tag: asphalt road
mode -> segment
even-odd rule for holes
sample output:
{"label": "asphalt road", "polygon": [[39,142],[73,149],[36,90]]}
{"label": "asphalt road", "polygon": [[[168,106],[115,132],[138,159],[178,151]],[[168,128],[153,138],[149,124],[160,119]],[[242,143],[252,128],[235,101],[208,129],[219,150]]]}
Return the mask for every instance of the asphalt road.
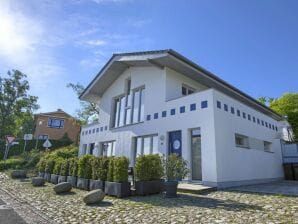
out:
{"label": "asphalt road", "polygon": [[0,199],[0,223],[3,224],[26,224],[26,222],[15,212],[13,208],[12,208],[7,205]]}

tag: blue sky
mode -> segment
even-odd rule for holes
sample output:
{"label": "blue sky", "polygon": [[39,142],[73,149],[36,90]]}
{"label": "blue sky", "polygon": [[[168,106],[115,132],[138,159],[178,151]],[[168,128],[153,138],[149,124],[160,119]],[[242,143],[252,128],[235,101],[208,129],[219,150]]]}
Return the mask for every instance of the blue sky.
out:
{"label": "blue sky", "polygon": [[286,92],[297,92],[298,86],[298,0],[241,0],[198,0],[194,1],[154,0],[61,0],[57,1],[45,0],[0,0],[0,73],[2,77],[10,69],[18,69],[27,74],[31,85],[30,93],[39,96],[39,102],[42,112],[55,110],[61,108],[70,113],[74,114],[79,105],[76,97],[70,89],[66,88],[66,84],[70,82],[87,85],[113,53],[135,51],[163,49],[172,48],[253,97],[266,96],[277,97]]}

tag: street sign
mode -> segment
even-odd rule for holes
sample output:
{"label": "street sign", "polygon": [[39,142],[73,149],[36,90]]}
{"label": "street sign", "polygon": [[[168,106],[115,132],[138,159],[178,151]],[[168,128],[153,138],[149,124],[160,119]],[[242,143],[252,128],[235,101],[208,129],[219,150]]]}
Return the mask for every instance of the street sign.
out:
{"label": "street sign", "polygon": [[43,143],[43,147],[48,148],[49,148],[53,145],[51,143],[48,139]]}
{"label": "street sign", "polygon": [[12,142],[11,145],[19,145],[19,142]]}
{"label": "street sign", "polygon": [[5,136],[6,142],[6,144],[11,144],[15,139],[15,137],[13,136]]}
{"label": "street sign", "polygon": [[32,134],[24,134],[24,138],[25,142],[27,140],[32,140],[33,136]]}

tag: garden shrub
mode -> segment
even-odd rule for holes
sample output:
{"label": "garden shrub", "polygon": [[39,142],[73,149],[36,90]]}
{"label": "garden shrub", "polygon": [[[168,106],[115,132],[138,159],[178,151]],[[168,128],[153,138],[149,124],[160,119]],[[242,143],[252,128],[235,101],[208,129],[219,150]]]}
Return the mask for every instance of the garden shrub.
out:
{"label": "garden shrub", "polygon": [[176,181],[182,179],[188,175],[189,171],[187,167],[187,161],[182,158],[176,154],[175,153],[169,155],[168,158],[164,159],[163,164],[167,180],[174,181]]}
{"label": "garden shrub", "polygon": [[76,177],[78,174],[78,158],[76,157],[74,158],[70,158],[69,161],[69,175],[72,176]]}
{"label": "garden shrub", "polygon": [[89,155],[91,154],[87,154],[79,158],[78,165],[78,176],[79,178],[90,179],[92,178],[92,167],[91,162],[94,157],[95,156]]}
{"label": "garden shrub", "polygon": [[57,158],[59,159],[56,159],[53,171],[53,174],[60,175],[61,168],[63,163],[64,163],[65,160],[61,158]]}
{"label": "garden shrub", "polygon": [[41,157],[43,158],[40,158],[39,162],[37,164],[37,169],[39,172],[44,173],[45,172],[46,164],[47,161],[45,157]]}
{"label": "garden shrub", "polygon": [[65,159],[72,158],[78,156],[78,147],[74,145],[70,145],[65,147],[59,149],[59,150],[54,151],[53,154],[56,154],[57,157],[60,157]]}
{"label": "garden shrub", "polygon": [[108,157],[108,168],[107,177],[107,181],[112,182],[113,182],[114,176],[114,157]]}
{"label": "garden shrub", "polygon": [[53,173],[53,171],[55,164],[55,159],[57,158],[49,156],[44,159],[46,159],[45,172],[48,173]]}
{"label": "garden shrub", "polygon": [[12,157],[12,158],[2,161],[0,161],[0,171],[6,170],[9,169],[19,169],[23,166],[24,162],[24,159],[20,157]]}
{"label": "garden shrub", "polygon": [[92,179],[96,180],[100,180],[105,181],[107,180],[107,175],[109,162],[108,157],[104,156],[100,156],[102,157],[97,157],[93,158],[92,163]]}
{"label": "garden shrub", "polygon": [[60,174],[62,176],[68,176],[69,174],[69,164],[70,160],[69,159],[65,159],[61,165]]}
{"label": "garden shrub", "polygon": [[163,168],[162,161],[161,157],[157,154],[153,154],[155,155],[145,155],[139,156],[136,160],[135,168],[135,172],[137,180],[141,181],[145,181],[158,180],[163,176]]}
{"label": "garden shrub", "polygon": [[123,156],[121,157],[115,157],[113,160],[113,167],[114,165],[113,172],[113,181],[116,182],[127,182],[128,180],[128,173],[129,161],[127,157]]}

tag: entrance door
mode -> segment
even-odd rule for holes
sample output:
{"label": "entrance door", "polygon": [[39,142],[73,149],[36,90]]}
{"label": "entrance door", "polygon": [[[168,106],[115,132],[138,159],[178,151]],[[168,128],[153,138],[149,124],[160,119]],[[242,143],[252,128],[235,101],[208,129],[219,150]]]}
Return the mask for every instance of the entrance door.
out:
{"label": "entrance door", "polygon": [[201,161],[201,138],[200,129],[195,129],[191,130],[191,142],[192,160],[192,180],[202,180],[202,176]]}
{"label": "entrance door", "polygon": [[175,153],[179,155],[181,158],[182,154],[182,151],[181,130],[177,131],[169,132],[169,153]]}

